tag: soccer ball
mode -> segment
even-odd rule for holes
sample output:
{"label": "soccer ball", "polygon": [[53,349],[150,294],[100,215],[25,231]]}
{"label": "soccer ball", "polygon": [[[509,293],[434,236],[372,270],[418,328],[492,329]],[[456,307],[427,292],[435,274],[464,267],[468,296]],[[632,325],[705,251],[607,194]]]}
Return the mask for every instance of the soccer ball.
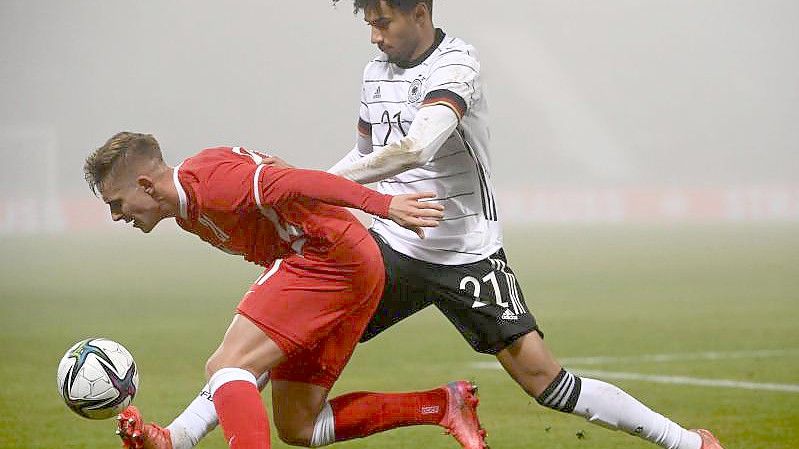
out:
{"label": "soccer ball", "polygon": [[138,386],[138,371],[132,356],[129,351],[117,342],[103,338],[91,338],[79,342],[69,348],[61,360],[57,371],[57,384],[59,391],[67,406],[80,416],[91,419],[106,419],[119,413],[129,405],[136,393]]}

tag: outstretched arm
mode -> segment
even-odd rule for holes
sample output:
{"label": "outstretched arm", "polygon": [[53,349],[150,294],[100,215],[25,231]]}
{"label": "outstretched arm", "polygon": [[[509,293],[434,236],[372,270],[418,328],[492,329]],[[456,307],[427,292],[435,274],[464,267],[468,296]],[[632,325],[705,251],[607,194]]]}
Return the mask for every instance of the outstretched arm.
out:
{"label": "outstretched arm", "polygon": [[451,108],[443,105],[432,105],[421,108],[416,115],[408,132],[407,136],[396,142],[376,150],[368,154],[364,154],[356,147],[328,171],[361,184],[379,181],[403,172],[423,165],[429,161],[452,133],[458,125],[458,117]]}
{"label": "outstretched arm", "polygon": [[338,174],[343,170],[372,153],[371,132],[367,133],[359,127],[359,130],[356,134],[356,142],[354,148],[332,167],[328,171],[329,173]]}
{"label": "outstretched arm", "polygon": [[390,219],[402,226],[412,230],[424,238],[420,227],[435,227],[443,216],[443,205],[420,200],[435,197],[433,193],[424,193],[393,196],[380,193],[349,180],[321,171],[290,168],[280,168],[273,166],[261,166],[260,173],[256,175],[257,183],[256,201],[258,206],[280,203],[301,198],[313,199],[328,204],[359,209],[371,214]]}
{"label": "outstretched arm", "polygon": [[313,199],[328,204],[359,209],[371,214],[384,218],[388,218],[388,212],[391,196],[377,192],[353,182],[322,171],[296,168],[281,168],[270,166],[265,166],[259,169],[256,197],[259,207],[263,204],[276,204],[303,198]]}

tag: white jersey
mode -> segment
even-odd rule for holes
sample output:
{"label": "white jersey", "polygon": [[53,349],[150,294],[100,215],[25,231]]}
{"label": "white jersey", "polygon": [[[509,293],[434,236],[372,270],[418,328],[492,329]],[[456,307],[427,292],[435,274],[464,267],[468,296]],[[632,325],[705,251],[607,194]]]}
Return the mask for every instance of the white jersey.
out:
{"label": "white jersey", "polygon": [[382,54],[368,64],[364,71],[359,125],[358,129],[362,136],[372,138],[372,148],[379,148],[400,140],[407,132],[418,110],[424,106],[440,104],[450,107],[459,118],[458,126],[428,163],[379,182],[376,190],[392,195],[430,191],[436,193],[436,201],[445,206],[445,217],[437,228],[425,228],[425,241],[420,240],[416,234],[388,220],[376,219],[372,228],[389,242],[392,248],[413,258],[439,264],[456,265],[471,263],[487,258],[502,247],[502,239],[490,170],[488,147],[489,136],[486,99],[481,85],[480,66],[475,48],[460,39],[447,36],[437,28],[435,43],[429,51],[411,64],[401,66],[387,61],[386,55]]}

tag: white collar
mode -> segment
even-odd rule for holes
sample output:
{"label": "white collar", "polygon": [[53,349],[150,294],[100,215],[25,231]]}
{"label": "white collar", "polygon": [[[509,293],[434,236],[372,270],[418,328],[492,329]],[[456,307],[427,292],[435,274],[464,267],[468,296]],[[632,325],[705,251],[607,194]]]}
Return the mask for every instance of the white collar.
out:
{"label": "white collar", "polygon": [[179,201],[179,212],[180,218],[184,219],[184,220],[188,219],[188,211],[187,196],[185,191],[179,181],[178,174],[179,169],[183,162],[182,162],[176,166],[173,171],[173,181],[176,189],[178,193]]}

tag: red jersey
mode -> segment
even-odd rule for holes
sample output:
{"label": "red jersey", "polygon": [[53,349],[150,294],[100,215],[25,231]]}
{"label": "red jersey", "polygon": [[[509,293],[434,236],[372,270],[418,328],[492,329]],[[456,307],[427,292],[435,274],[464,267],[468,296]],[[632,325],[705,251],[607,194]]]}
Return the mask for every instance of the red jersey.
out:
{"label": "red jersey", "polygon": [[177,223],[184,229],[199,236],[203,240],[229,253],[242,255],[247,260],[266,267],[276,259],[298,254],[308,259],[324,261],[333,258],[333,250],[342,244],[350,248],[369,236],[368,232],[350,212],[339,206],[357,208],[386,219],[392,196],[382,194],[345,179],[321,171],[274,167],[260,164],[264,155],[238,147],[218,147],[204,150],[175,167],[173,179],[181,202]]}

